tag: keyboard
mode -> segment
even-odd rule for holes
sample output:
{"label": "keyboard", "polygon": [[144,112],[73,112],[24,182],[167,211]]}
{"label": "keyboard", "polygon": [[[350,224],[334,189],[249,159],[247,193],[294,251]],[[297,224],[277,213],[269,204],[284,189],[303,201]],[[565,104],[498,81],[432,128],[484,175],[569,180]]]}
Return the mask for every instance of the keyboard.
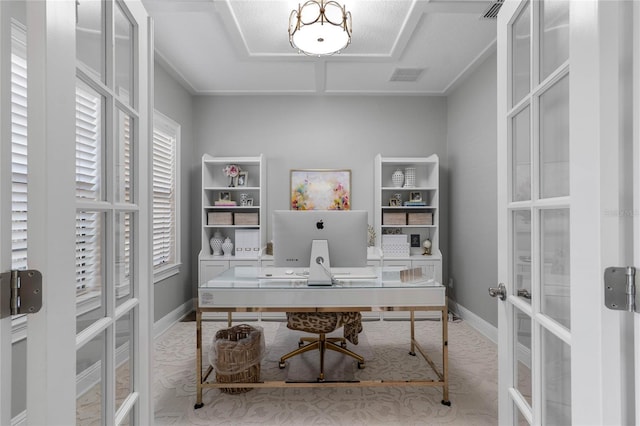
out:
{"label": "keyboard", "polygon": [[336,267],[331,269],[331,271],[334,279],[339,280],[369,279],[377,279],[378,275],[375,268],[369,267]]}

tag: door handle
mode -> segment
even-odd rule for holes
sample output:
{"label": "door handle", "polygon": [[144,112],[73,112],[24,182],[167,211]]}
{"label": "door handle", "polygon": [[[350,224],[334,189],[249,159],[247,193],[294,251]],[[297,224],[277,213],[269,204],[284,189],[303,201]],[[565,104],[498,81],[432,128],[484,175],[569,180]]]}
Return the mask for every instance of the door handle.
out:
{"label": "door handle", "polygon": [[507,296],[506,288],[503,283],[499,283],[498,287],[490,287],[488,290],[490,296],[493,297],[497,297],[502,301],[506,300]]}

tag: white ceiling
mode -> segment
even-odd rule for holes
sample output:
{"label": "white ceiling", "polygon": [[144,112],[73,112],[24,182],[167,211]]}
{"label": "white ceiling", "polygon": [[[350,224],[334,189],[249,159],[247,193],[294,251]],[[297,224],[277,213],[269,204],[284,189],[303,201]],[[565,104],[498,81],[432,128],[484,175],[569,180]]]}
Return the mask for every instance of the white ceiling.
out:
{"label": "white ceiling", "polygon": [[[484,19],[483,14],[492,4],[492,0],[337,0],[352,13],[353,23],[352,43],[342,53],[327,57],[310,57],[299,53],[290,46],[288,39],[288,17],[299,1],[275,0],[142,0],[154,22],[157,59],[193,94],[366,94],[443,95],[467,72],[493,50],[496,34],[496,19]],[[389,81],[396,69],[423,69],[417,82]]]}

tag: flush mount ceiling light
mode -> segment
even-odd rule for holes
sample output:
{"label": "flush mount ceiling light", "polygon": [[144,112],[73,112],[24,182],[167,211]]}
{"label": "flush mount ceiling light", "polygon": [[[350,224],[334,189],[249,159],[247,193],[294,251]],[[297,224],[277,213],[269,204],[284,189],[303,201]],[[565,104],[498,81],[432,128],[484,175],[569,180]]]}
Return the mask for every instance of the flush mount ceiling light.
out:
{"label": "flush mount ceiling light", "polygon": [[308,0],[290,13],[289,22],[289,39],[291,46],[308,55],[320,56],[338,53],[350,44],[352,31],[351,24],[351,13],[346,11],[345,7],[332,0],[328,1],[322,0]]}

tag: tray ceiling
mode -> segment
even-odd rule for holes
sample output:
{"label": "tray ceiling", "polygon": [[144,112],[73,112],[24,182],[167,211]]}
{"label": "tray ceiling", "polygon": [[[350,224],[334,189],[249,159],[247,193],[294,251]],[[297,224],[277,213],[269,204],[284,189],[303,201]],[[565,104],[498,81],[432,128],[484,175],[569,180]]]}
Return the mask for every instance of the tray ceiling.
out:
{"label": "tray ceiling", "polygon": [[194,94],[339,94],[444,95],[460,77],[493,50],[496,36],[496,20],[483,18],[484,12],[493,4],[490,0],[443,0],[437,1],[413,0],[339,0],[353,15],[353,29],[352,44],[341,53],[328,57],[312,57],[297,53],[289,44],[287,31],[289,13],[298,6],[296,1],[259,0],[142,0],[154,21],[155,33],[155,46],[159,61]]}

